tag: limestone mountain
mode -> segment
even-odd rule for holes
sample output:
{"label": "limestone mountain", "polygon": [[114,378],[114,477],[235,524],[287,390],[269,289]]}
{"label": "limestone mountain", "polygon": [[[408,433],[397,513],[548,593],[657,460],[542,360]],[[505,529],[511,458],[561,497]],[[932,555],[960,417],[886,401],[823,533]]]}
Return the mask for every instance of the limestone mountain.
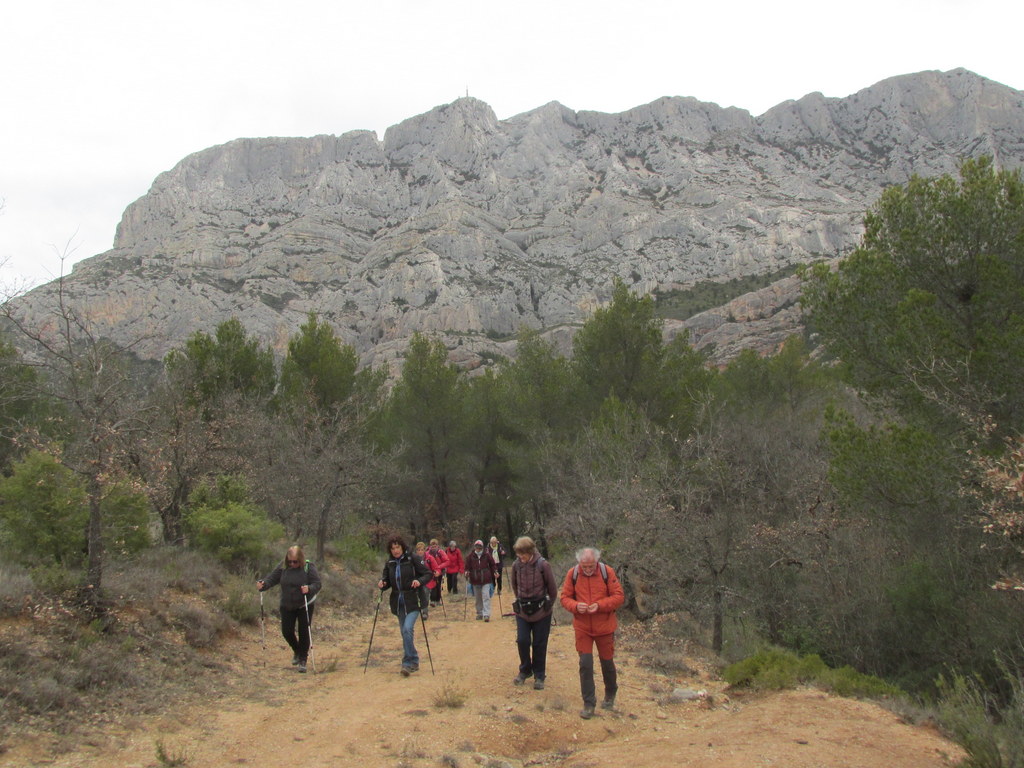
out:
{"label": "limestone mountain", "polygon": [[[857,243],[864,213],[885,187],[917,175],[955,174],[960,158],[991,154],[1002,168],[1024,166],[1024,93],[960,69],[893,77],[843,99],[811,94],[779,105],[760,116],[683,97],[666,97],[619,114],[572,110],[555,102],[502,121],[478,99],[462,98],[391,127],[380,142],[370,130],[307,138],[244,138],[197,152],[157,177],[148,193],[125,209],[112,250],[80,262],[64,282],[65,295],[86,311],[94,330],[156,359],[197,330],[210,330],[232,316],[280,350],[311,311],[328,320],[368,365],[393,362],[414,331],[439,332],[467,367],[489,355],[513,353],[515,332],[524,327],[540,329],[563,341],[610,295],[616,278],[640,292],[667,292],[838,256]],[[769,349],[800,326],[794,277],[719,309],[667,325],[668,335],[686,326],[697,345],[711,345],[725,358],[746,345]],[[52,306],[55,282],[20,298],[21,311],[39,318]]]}

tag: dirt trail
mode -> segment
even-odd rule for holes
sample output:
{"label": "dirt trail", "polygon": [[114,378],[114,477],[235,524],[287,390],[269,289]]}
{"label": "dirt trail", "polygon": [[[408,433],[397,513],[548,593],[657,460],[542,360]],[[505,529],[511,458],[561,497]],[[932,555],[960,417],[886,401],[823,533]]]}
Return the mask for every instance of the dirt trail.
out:
{"label": "dirt trail", "polygon": [[[578,715],[581,705],[571,627],[566,623],[554,626],[550,642],[547,687],[543,692],[510,684],[517,670],[514,619],[494,617],[489,623],[474,620],[472,605],[464,621],[462,603],[449,601],[447,619],[435,608],[427,624],[436,675],[432,675],[422,631],[416,635],[422,670],[407,679],[400,676],[401,645],[396,621],[382,605],[367,673],[362,671],[373,619],[321,616],[314,620],[314,658],[318,674],[298,675],[290,665],[290,653],[268,620],[267,655],[262,655],[258,628],[227,646],[237,673],[257,685],[255,696],[228,689],[214,701],[136,723],[132,731],[108,730],[74,753],[56,756],[42,753],[40,745],[25,741],[0,758],[0,765],[66,768],[159,768],[157,746],[189,768],[296,765],[305,768],[466,766],[517,767],[530,765],[615,768],[683,765],[693,768],[743,768],[774,765],[789,768],[929,768],[954,765],[963,753],[929,728],[905,725],[893,714],[874,705],[805,690],[769,695],[727,696],[721,683],[708,678],[669,678],[638,666],[624,641],[619,647],[620,689],[617,709],[584,722]],[[669,704],[667,694],[675,687],[708,690],[709,698]],[[447,690],[465,694],[464,707],[437,707],[435,699]]]}

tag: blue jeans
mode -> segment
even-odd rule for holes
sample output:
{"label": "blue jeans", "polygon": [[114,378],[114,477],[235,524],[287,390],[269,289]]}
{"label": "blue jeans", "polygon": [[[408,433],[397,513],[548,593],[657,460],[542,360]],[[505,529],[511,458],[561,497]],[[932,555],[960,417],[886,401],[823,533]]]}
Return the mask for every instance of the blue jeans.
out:
{"label": "blue jeans", "polygon": [[419,666],[419,656],[414,644],[414,636],[416,625],[420,614],[419,609],[406,613],[404,606],[399,606],[398,620],[403,642],[403,657],[402,666],[411,668]]}
{"label": "blue jeans", "polygon": [[518,616],[516,617],[517,627],[517,643],[520,659],[519,672],[527,676],[532,675],[538,680],[544,680],[546,673],[546,654],[552,619],[551,613],[549,615],[535,622],[529,622]]}

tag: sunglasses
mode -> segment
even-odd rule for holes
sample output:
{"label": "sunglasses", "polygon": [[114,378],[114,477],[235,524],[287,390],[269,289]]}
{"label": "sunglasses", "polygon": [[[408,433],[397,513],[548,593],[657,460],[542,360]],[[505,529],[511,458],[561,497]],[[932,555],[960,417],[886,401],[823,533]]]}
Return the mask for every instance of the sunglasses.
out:
{"label": "sunglasses", "polygon": [[289,565],[296,565],[300,564],[301,560],[295,560],[289,559],[285,562]]}

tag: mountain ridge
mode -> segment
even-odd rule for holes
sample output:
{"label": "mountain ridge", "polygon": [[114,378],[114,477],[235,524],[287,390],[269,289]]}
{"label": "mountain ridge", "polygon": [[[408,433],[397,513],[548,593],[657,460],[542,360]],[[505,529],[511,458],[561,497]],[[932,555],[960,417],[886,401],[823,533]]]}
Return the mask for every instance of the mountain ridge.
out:
{"label": "mountain ridge", "polygon": [[[495,355],[514,355],[514,334],[526,327],[548,333],[568,352],[572,329],[609,298],[615,279],[642,293],[682,289],[707,280],[724,280],[842,255],[860,239],[862,216],[884,187],[918,175],[954,174],[961,158],[990,154],[1004,168],[1024,166],[1024,93],[961,69],[896,76],[839,99],[814,93],[776,105],[759,116],[688,97],[664,97],[617,114],[573,110],[555,101],[500,121],[485,102],[465,97],[390,126],[380,141],[372,131],[354,130],[337,136],[241,138],[191,154],[155,179],[148,193],[126,207],[111,250],[78,263],[64,282],[65,293],[86,309],[98,333],[133,346],[142,357],[158,358],[197,330],[209,330],[235,315],[249,331],[281,351],[310,311],[328,321],[367,365],[398,365],[407,339],[416,331],[440,334],[466,368]],[[666,323],[667,338],[686,328],[697,346],[713,346],[718,363],[748,346],[767,353],[800,325],[793,277],[778,285],[686,321]],[[27,293],[18,304],[27,317],[42,318],[56,291],[53,282]]]}

